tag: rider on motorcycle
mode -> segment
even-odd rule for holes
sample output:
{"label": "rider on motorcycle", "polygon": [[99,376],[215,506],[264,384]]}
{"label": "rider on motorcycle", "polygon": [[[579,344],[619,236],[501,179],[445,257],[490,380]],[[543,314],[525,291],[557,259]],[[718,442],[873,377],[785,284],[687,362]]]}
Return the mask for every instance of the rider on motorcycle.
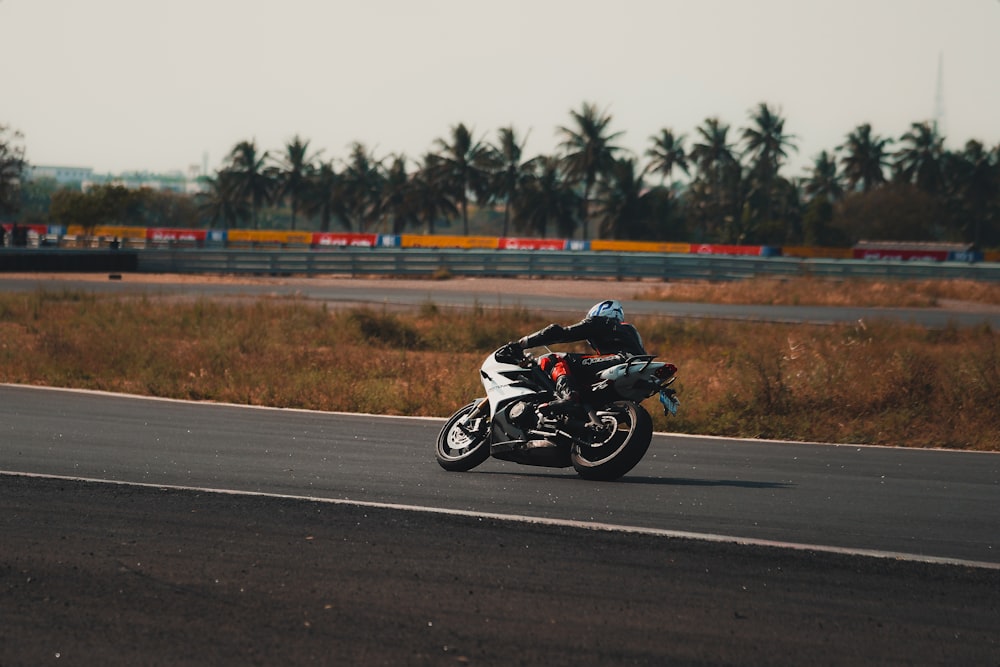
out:
{"label": "rider on motorcycle", "polygon": [[552,344],[585,341],[596,351],[597,355],[573,353],[549,353],[538,358],[539,365],[555,382],[556,399],[542,407],[558,410],[571,409],[580,404],[580,391],[574,376],[585,368],[587,373],[592,374],[621,362],[624,357],[647,354],[639,334],[635,327],[625,322],[622,304],[616,300],[605,300],[594,305],[583,320],[570,326],[552,324],[507,345],[519,350]]}

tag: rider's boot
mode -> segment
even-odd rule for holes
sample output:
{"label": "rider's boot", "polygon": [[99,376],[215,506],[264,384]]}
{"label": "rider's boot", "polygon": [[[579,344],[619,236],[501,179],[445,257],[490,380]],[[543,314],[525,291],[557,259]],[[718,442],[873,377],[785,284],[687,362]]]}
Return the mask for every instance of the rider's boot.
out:
{"label": "rider's boot", "polygon": [[558,378],[556,382],[555,395],[555,399],[539,406],[540,409],[546,412],[564,413],[578,410],[581,406],[579,392],[573,388],[568,377],[564,375]]}

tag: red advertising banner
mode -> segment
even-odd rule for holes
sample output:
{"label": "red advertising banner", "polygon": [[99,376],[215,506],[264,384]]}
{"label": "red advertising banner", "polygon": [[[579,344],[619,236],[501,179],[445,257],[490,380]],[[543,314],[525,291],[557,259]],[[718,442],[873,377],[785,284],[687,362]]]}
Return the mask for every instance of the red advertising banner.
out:
{"label": "red advertising banner", "polygon": [[716,244],[691,244],[690,252],[696,254],[733,255],[760,256],[762,253],[762,246],[751,246]]}
{"label": "red advertising banner", "polygon": [[852,255],[856,259],[902,261],[947,261],[949,253],[947,250],[892,249],[861,249],[855,248]]}
{"label": "red advertising banner", "polygon": [[499,238],[499,248],[513,250],[564,250],[566,242],[564,239],[519,238],[506,238]]}
{"label": "red advertising banner", "polygon": [[207,237],[207,230],[176,228],[147,228],[146,233],[147,240],[157,242],[171,241],[178,242],[194,242],[203,243]]}
{"label": "red advertising banner", "polygon": [[25,230],[25,233],[32,232],[40,236],[48,234],[48,225],[44,224],[31,224],[9,223],[2,223],[0,226],[4,227],[7,232],[11,233],[16,225],[20,229]]}
{"label": "red advertising banner", "polygon": [[317,232],[312,235],[312,245],[324,247],[376,247],[378,240],[378,235],[374,234]]}

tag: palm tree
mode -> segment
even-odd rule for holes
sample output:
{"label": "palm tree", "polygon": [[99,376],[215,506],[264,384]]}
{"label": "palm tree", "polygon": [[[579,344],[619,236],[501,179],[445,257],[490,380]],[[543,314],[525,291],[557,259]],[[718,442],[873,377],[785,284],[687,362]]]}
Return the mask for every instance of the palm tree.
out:
{"label": "palm tree", "polygon": [[728,139],[729,126],[722,123],[716,116],[707,119],[696,130],[698,137],[688,156],[696,167],[695,181],[689,191],[688,202],[694,217],[702,225],[702,236],[708,238],[732,223],[739,214],[741,198],[739,194],[742,179],[741,166]]}
{"label": "palm tree", "polygon": [[753,226],[751,242],[767,245],[785,245],[802,238],[802,224],[804,212],[803,201],[803,188],[801,179],[788,179],[779,175],[772,184],[771,195],[772,218]]}
{"label": "palm tree", "polygon": [[435,222],[443,218],[449,220],[456,216],[458,212],[453,199],[440,178],[440,174],[444,168],[439,162],[444,158],[432,153],[426,155],[422,165],[411,178],[412,189],[410,194],[412,211],[415,220],[424,222],[426,234],[433,234]]}
{"label": "palm tree", "polygon": [[407,158],[403,155],[393,156],[392,162],[386,172],[381,195],[380,209],[383,215],[391,220],[392,234],[401,234],[407,225],[417,221],[414,209],[414,185],[411,176],[407,171]]}
{"label": "palm tree", "polygon": [[646,156],[650,158],[650,162],[647,166],[646,170],[651,173],[659,174],[661,178],[661,185],[668,185],[674,169],[679,169],[687,175],[689,171],[688,159],[683,145],[685,139],[685,135],[675,135],[672,130],[663,128],[659,134],[649,137],[653,144],[646,152]]}
{"label": "palm tree", "polygon": [[238,174],[224,169],[217,172],[215,177],[206,178],[208,190],[200,195],[199,211],[210,219],[211,223],[215,225],[221,222],[223,229],[228,229],[235,226],[239,222],[246,219],[250,214],[247,200],[242,193]]}
{"label": "palm tree", "polygon": [[755,204],[752,209],[760,213],[758,223],[770,224],[775,196],[775,183],[782,164],[789,150],[795,150],[794,137],[784,132],[784,119],[763,101],[750,115],[753,125],[742,130],[742,139],[745,145],[744,156],[749,158],[750,176],[752,180],[750,202]]}
{"label": "palm tree", "polygon": [[488,192],[489,171],[491,160],[489,147],[481,141],[474,139],[472,133],[462,122],[451,128],[450,140],[440,138],[435,141],[439,151],[432,163],[434,171],[432,176],[448,194],[461,213],[464,234],[469,235],[468,220],[468,206],[470,193],[479,200],[486,199]]}
{"label": "palm tree", "polygon": [[498,144],[494,152],[495,169],[492,181],[491,194],[503,201],[504,213],[502,237],[508,235],[512,204],[517,198],[522,188],[528,172],[527,163],[522,161],[522,157],[525,140],[520,140],[514,128],[510,126],[499,129]]}
{"label": "palm tree", "polygon": [[258,229],[258,213],[260,208],[271,200],[274,184],[266,169],[267,151],[259,155],[255,140],[239,142],[231,152],[229,156],[230,163],[226,170],[232,173],[239,191],[250,203],[252,224],[254,229]]}
{"label": "palm tree", "polygon": [[742,138],[745,143],[744,155],[750,157],[750,168],[759,173],[762,180],[776,176],[789,150],[795,150],[794,135],[784,133],[785,120],[765,103],[760,103],[755,112],[750,115],[753,125],[742,130]]}
{"label": "palm tree", "polygon": [[897,180],[915,184],[917,188],[931,195],[937,195],[942,187],[943,138],[938,135],[936,128],[927,122],[911,123],[910,130],[900,137],[900,142],[904,146],[894,154]]}
{"label": "palm tree", "polygon": [[608,128],[612,118],[609,114],[599,111],[593,103],[584,103],[579,112],[570,111],[575,127],[560,127],[557,132],[563,137],[559,147],[565,151],[564,160],[567,176],[576,182],[584,184],[581,203],[581,216],[583,239],[589,238],[589,214],[591,194],[597,180],[611,169],[616,155],[622,149],[612,144],[623,133],[619,132],[609,133]]}
{"label": "palm tree", "polygon": [[310,185],[310,177],[315,168],[313,163],[317,156],[308,154],[309,141],[302,141],[297,134],[291,142],[286,145],[285,154],[278,162],[278,169],[276,173],[276,199],[287,199],[291,214],[290,228],[295,231],[298,211]]}
{"label": "palm tree", "polygon": [[973,229],[963,228],[964,237],[977,246],[1000,243],[1000,230],[995,225],[1000,216],[1000,146],[994,152],[987,151],[981,142],[972,140],[967,142],[962,152],[945,154],[942,172],[951,198],[955,200],[953,217],[959,218],[960,223],[953,226],[960,228],[970,224]]}
{"label": "palm tree", "polygon": [[643,173],[654,173],[660,175],[660,186],[651,193],[649,207],[658,220],[657,228],[649,230],[652,238],[660,238],[664,233],[677,232],[676,228],[679,218],[676,214],[674,202],[675,196],[675,183],[671,180],[674,169],[679,169],[686,175],[690,175],[689,157],[684,147],[685,135],[675,135],[671,129],[663,128],[658,135],[650,136],[651,146],[646,152],[646,156],[651,159]]}
{"label": "palm tree", "polygon": [[728,136],[729,126],[720,122],[718,118],[713,117],[705,120],[703,124],[696,129],[699,136],[699,141],[693,145],[689,155],[698,172],[698,177],[713,182],[720,181],[724,170],[739,163],[733,149],[733,145],[729,143]]}
{"label": "palm tree", "polygon": [[830,224],[833,218],[834,204],[842,199],[844,195],[843,181],[838,171],[836,156],[824,150],[815,158],[807,176],[800,179],[801,190],[804,195],[804,206],[801,218],[801,231],[799,238],[808,246],[838,244]]}
{"label": "palm tree", "polygon": [[863,192],[869,192],[874,187],[886,182],[884,170],[887,164],[886,150],[891,140],[873,135],[871,125],[867,123],[858,126],[849,134],[844,144],[836,148],[845,153],[841,159],[843,171],[849,190],[856,190],[859,184]]}
{"label": "palm tree", "polygon": [[515,208],[514,225],[519,229],[530,230],[542,237],[546,237],[549,224],[554,223],[558,236],[570,237],[574,234],[581,200],[563,174],[564,162],[561,158],[543,155],[532,159],[526,164],[527,174]]}
{"label": "palm tree", "polygon": [[332,160],[320,163],[311,173],[308,181],[309,185],[302,202],[304,212],[308,215],[317,216],[320,220],[320,230],[327,233],[330,229],[331,218],[336,217],[350,230],[349,224],[343,211],[341,192],[341,175],[337,172]]}
{"label": "palm tree", "polygon": [[643,224],[647,222],[649,209],[647,205],[647,190],[643,180],[642,173],[637,171],[635,159],[626,158],[615,161],[607,178],[601,181],[598,187],[596,202],[600,225],[599,229],[601,238],[626,239],[634,239],[641,236]]}
{"label": "palm tree", "polygon": [[383,178],[381,170],[381,162],[375,159],[374,155],[361,142],[354,142],[351,147],[351,155],[341,176],[342,211],[345,216],[348,227],[356,226],[359,231],[364,232],[373,221],[378,220]]}
{"label": "palm tree", "polygon": [[809,176],[805,179],[804,192],[811,198],[824,197],[831,202],[837,201],[843,197],[844,189],[837,169],[836,158],[824,150],[815,159]]}

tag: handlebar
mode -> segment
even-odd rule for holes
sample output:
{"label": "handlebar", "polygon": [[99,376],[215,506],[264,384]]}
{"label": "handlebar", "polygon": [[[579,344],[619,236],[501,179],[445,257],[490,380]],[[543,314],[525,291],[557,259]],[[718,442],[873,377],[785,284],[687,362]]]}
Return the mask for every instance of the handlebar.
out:
{"label": "handlebar", "polygon": [[500,361],[517,364],[523,366],[528,362],[533,360],[529,353],[516,344],[508,343],[495,351],[494,355]]}

